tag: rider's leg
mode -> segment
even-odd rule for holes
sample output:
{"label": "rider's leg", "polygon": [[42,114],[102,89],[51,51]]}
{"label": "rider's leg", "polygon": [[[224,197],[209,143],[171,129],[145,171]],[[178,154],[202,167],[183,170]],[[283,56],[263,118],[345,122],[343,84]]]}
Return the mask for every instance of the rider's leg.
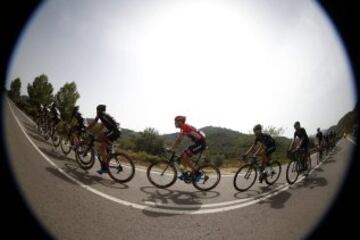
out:
{"label": "rider's leg", "polygon": [[180,159],[182,166],[183,164],[185,171],[189,167],[192,172],[194,169],[194,167],[191,161],[189,160],[191,156],[191,152],[188,151],[190,150],[186,150],[181,156]]}
{"label": "rider's leg", "polygon": [[99,152],[101,159],[99,159],[101,163],[103,169],[104,165],[105,167],[105,162],[107,158],[107,147],[108,145],[106,139],[105,133],[100,133],[98,136],[98,141],[101,143],[99,147]]}
{"label": "rider's leg", "polygon": [[259,153],[259,157],[260,156],[262,160],[261,167],[262,169],[266,169],[265,168],[268,162],[268,158],[266,153],[266,149],[264,146]]}

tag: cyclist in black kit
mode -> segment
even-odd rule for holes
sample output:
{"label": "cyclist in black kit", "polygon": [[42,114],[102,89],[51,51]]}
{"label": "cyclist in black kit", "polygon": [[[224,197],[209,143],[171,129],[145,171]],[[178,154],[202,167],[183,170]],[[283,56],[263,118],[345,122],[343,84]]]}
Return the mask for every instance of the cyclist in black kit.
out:
{"label": "cyclist in black kit", "polygon": [[316,136],[318,144],[318,146],[320,149],[323,145],[323,134],[320,130],[320,128],[317,128],[317,132]]}
{"label": "cyclist in black kit", "polygon": [[[296,147],[295,150],[296,151],[300,149],[302,149],[305,151],[305,155],[308,159],[310,162],[309,144],[309,139],[305,129],[302,127],[301,127],[299,122],[297,120],[294,125],[295,131],[293,140],[290,146],[290,148],[291,150],[293,146],[296,138],[299,138],[299,142]],[[305,161],[304,168],[307,169],[307,161]]]}
{"label": "cyclist in black kit", "polygon": [[271,154],[276,150],[275,141],[269,134],[263,133],[262,132],[262,126],[258,123],[253,129],[256,138],[253,144],[249,149],[242,157],[246,157],[255,147],[257,143],[261,143],[261,145],[258,149],[254,154],[256,157],[256,155],[260,155],[262,159],[261,169],[262,169],[261,175],[260,178],[260,182],[262,182],[263,177],[264,179],[265,174],[269,174],[269,170],[265,168],[271,158]]}
{"label": "cyclist in black kit", "polygon": [[[107,158],[107,150],[110,145],[120,137],[120,133],[119,124],[115,121],[113,117],[106,113],[106,105],[101,104],[97,106],[97,114],[93,122],[89,124],[88,129],[92,128],[100,118],[102,125],[101,129],[99,132],[97,139],[101,144],[99,150],[99,151],[101,158],[100,160],[101,164],[101,169],[97,171],[100,174],[108,172],[108,169],[104,166],[107,166],[105,162]],[[103,127],[105,127],[106,131],[104,132],[102,131]]]}
{"label": "cyclist in black kit", "polygon": [[70,132],[75,134],[76,142],[78,142],[80,138],[80,133],[84,131],[86,127],[85,126],[85,121],[80,112],[79,111],[79,106],[75,106],[73,109],[72,115],[72,119],[75,119],[76,123],[75,124]]}

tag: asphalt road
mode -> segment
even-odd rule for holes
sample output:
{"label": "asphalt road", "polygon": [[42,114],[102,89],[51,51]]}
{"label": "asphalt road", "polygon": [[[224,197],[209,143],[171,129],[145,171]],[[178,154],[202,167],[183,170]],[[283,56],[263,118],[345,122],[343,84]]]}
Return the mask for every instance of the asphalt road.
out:
{"label": "asphalt road", "polygon": [[[64,158],[60,149],[54,148],[50,143],[43,140],[30,120],[11,103],[5,101],[4,112],[5,134],[10,163],[22,193],[33,213],[54,238],[61,239],[220,239],[303,239],[315,228],[332,204],[343,182],[351,155],[355,147],[354,143],[347,139],[340,140],[337,145],[324,162],[314,168],[308,177],[291,186],[286,183],[284,165],[281,177],[274,186],[268,187],[264,184],[257,183],[248,191],[241,193],[236,191],[232,185],[233,175],[223,176],[219,185],[210,192],[199,192],[192,186],[180,181],[168,189],[157,189],[148,182],[144,169],[138,167],[132,181],[126,184],[115,183],[107,175],[97,175],[98,164],[87,173],[78,167],[72,154]],[[314,158],[312,166],[317,165]]]}

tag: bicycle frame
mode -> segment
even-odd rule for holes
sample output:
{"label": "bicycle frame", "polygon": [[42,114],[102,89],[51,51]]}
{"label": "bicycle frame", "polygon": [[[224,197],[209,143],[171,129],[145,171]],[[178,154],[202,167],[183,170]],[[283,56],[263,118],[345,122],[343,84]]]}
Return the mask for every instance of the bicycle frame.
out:
{"label": "bicycle frame", "polygon": [[[296,165],[294,165],[296,171],[300,173],[302,171],[300,170],[304,168],[305,161],[307,161],[307,155],[304,149],[299,149],[295,151],[293,151],[294,155],[293,158],[296,162]],[[301,168],[296,168],[297,166],[301,166]]]}
{"label": "bicycle frame", "polygon": [[[248,158],[251,159],[249,165],[250,163],[250,166],[255,168],[259,175],[260,173],[261,175],[261,165],[259,163],[259,158],[256,156],[252,156]],[[248,178],[250,173],[251,173],[251,168],[248,168],[248,169],[245,175],[245,178]],[[269,162],[270,163],[271,159]]]}
{"label": "bicycle frame", "polygon": [[[182,171],[178,166],[180,162],[180,159],[181,157],[175,154],[174,150],[171,154],[171,157],[167,160],[171,163],[173,163],[176,169],[181,171],[182,173]],[[198,156],[196,161],[193,161],[193,162],[196,167],[200,165],[198,164],[204,151],[201,151]],[[168,169],[166,168],[165,168],[164,172]]]}

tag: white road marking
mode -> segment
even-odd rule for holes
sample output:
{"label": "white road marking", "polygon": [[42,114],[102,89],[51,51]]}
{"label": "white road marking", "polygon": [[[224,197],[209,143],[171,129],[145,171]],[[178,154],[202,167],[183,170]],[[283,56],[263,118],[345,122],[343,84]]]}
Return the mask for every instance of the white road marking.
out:
{"label": "white road marking", "polygon": [[[17,123],[27,139],[40,154],[47,162],[61,173],[72,181],[76,183],[83,188],[101,197],[122,205],[132,207],[137,209],[142,210],[159,213],[172,214],[184,215],[185,214],[205,214],[223,212],[241,208],[252,205],[276,195],[283,191],[289,189],[290,185],[286,183],[271,191],[254,197],[219,203],[208,204],[198,205],[183,205],[171,206],[161,205],[156,203],[150,202],[145,202],[149,205],[145,205],[134,203],[117,198],[114,197],[99,191],[89,186],[84,184],[71,176],[59,167],[46,156],[31,139],[27,134],[25,130],[20,121],[15,114],[9,102],[8,101],[9,108]],[[303,180],[306,176],[302,176],[295,182],[297,183]],[[309,174],[310,174],[323,163],[321,163],[311,170]],[[189,209],[179,209],[184,207]],[[196,208],[196,210],[190,209],[188,208]],[[149,206],[151,204],[156,207]],[[158,208],[160,207],[167,207],[165,208]],[[212,209],[205,209],[210,208]]]}

